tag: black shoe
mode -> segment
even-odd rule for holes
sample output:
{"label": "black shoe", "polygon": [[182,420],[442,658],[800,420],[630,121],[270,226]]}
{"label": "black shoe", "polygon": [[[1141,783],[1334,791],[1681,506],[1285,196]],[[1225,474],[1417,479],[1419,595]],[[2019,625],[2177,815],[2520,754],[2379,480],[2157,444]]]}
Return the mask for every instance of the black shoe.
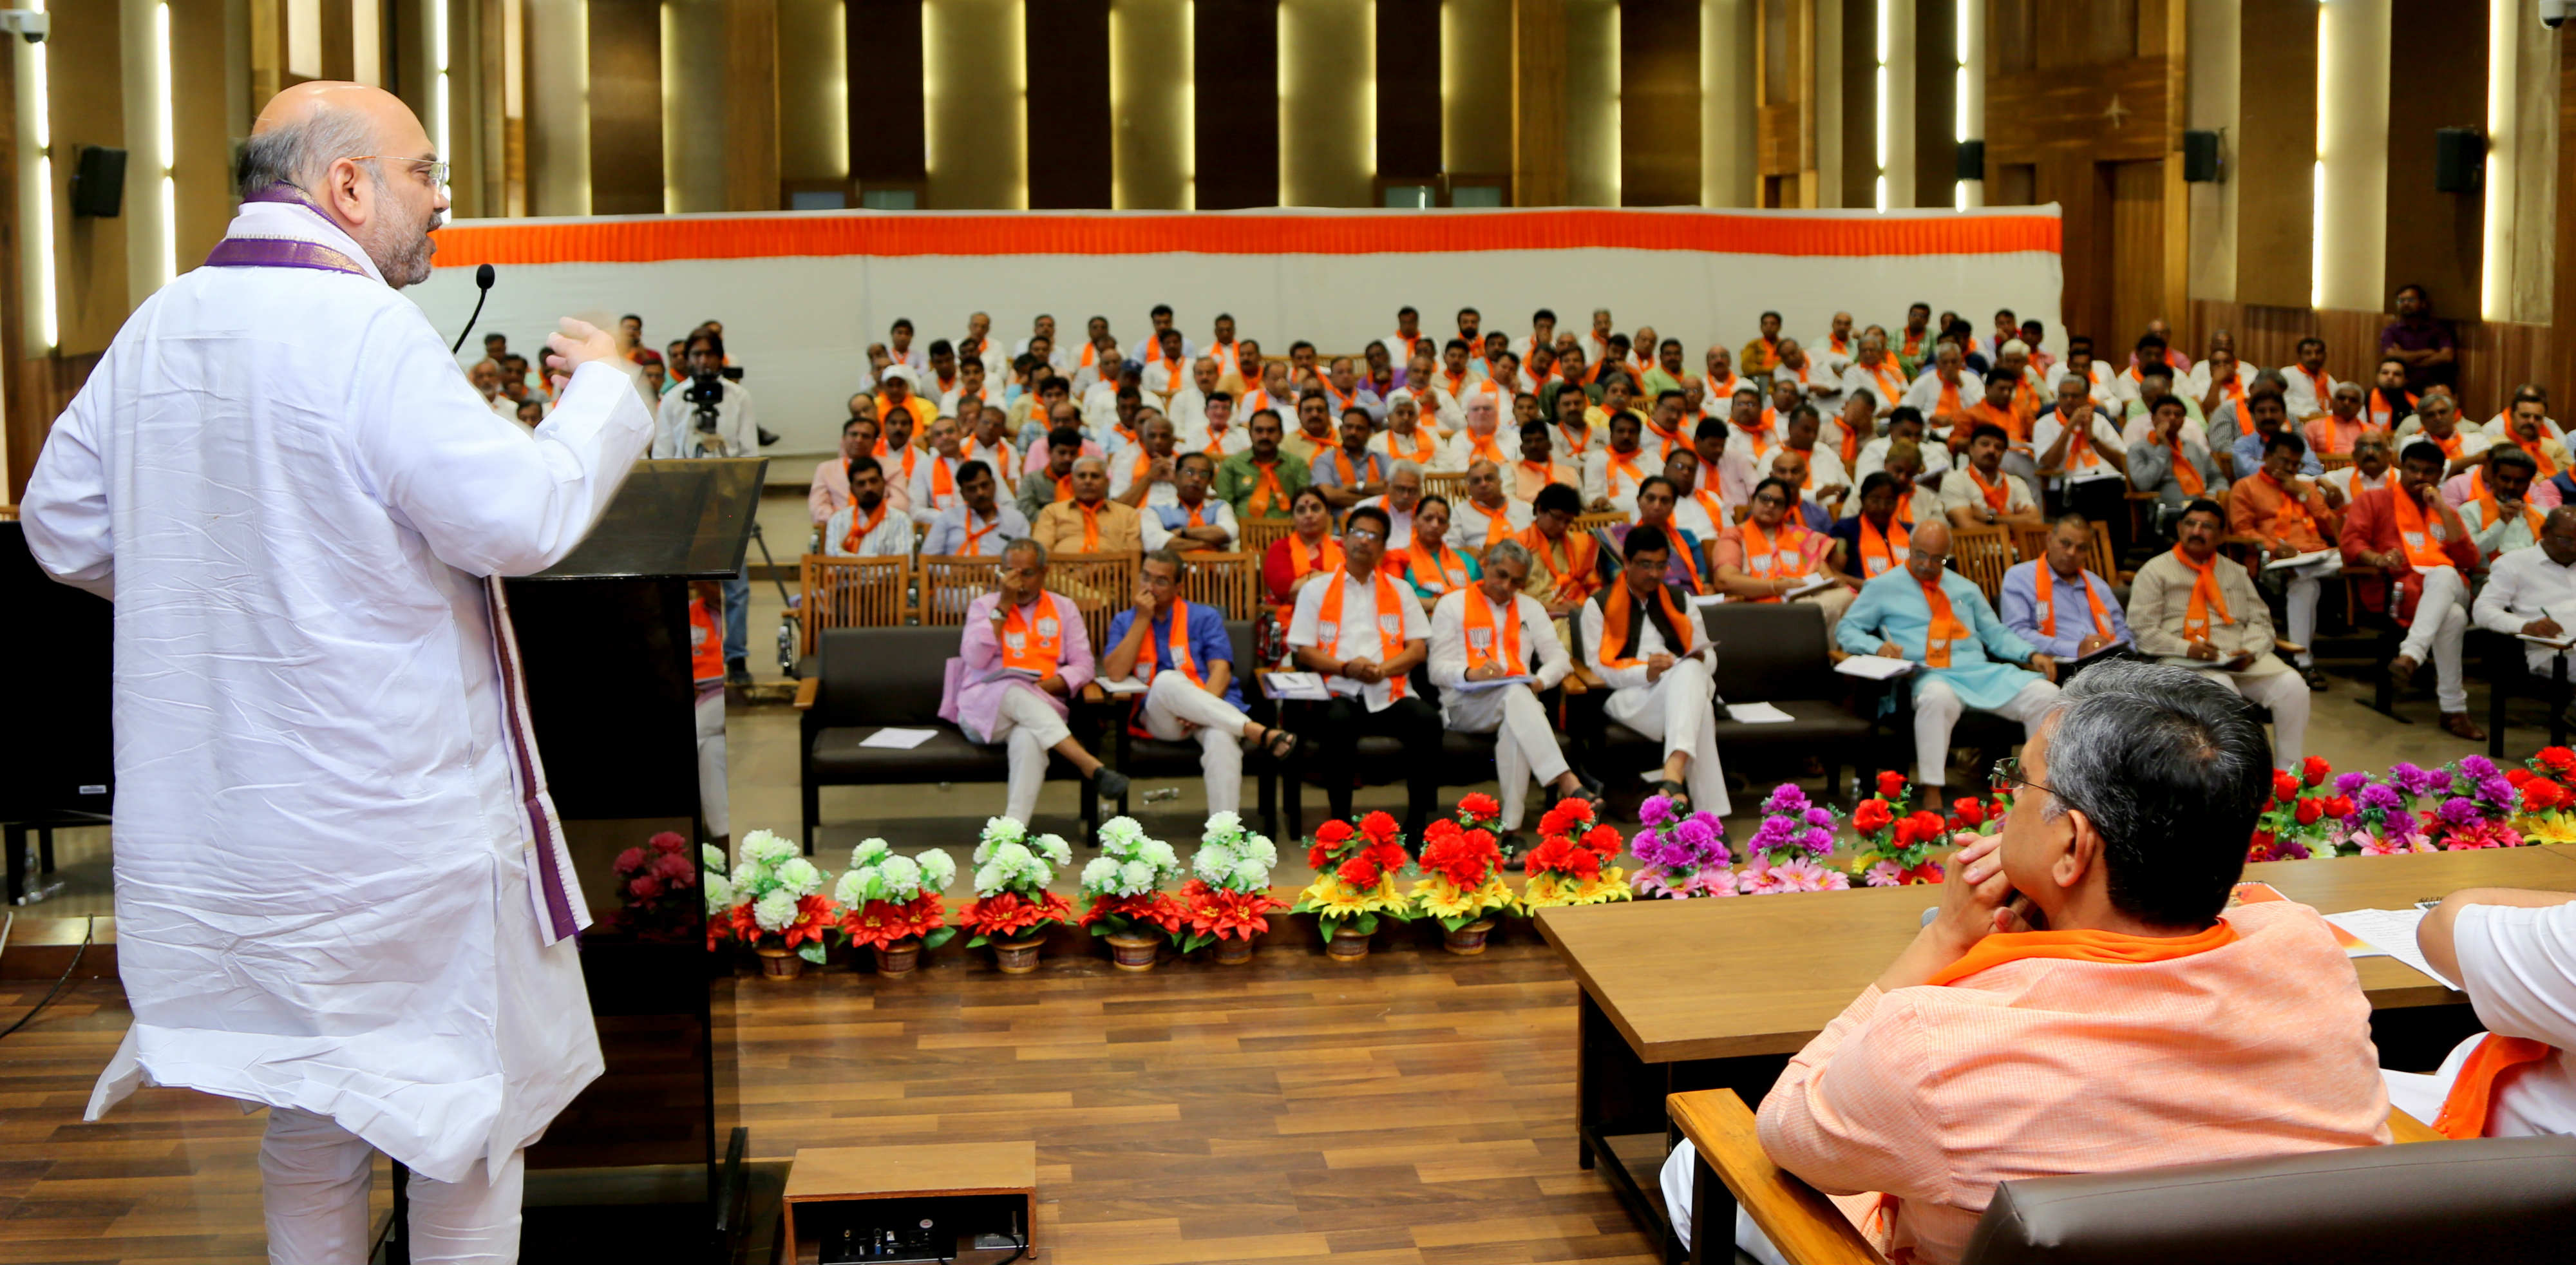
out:
{"label": "black shoe", "polygon": [[1103,766],[1096,771],[1092,779],[1097,795],[1107,799],[1117,799],[1125,795],[1130,785],[1129,777],[1113,769]]}
{"label": "black shoe", "polygon": [[726,680],[727,685],[748,687],[754,684],[754,680],[748,669],[746,659],[733,659],[727,661]]}
{"label": "black shoe", "polygon": [[759,445],[764,447],[778,444],[782,437],[778,434],[756,426],[756,435]]}
{"label": "black shoe", "polygon": [[2311,692],[2322,692],[2328,688],[2328,682],[2324,673],[2317,667],[2310,665],[2300,670]]}

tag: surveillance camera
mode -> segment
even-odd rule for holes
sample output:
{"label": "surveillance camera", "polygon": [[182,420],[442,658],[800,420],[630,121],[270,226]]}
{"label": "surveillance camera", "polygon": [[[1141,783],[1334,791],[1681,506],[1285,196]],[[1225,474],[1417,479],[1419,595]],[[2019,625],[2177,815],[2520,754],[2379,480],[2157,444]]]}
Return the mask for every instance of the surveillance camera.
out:
{"label": "surveillance camera", "polygon": [[2539,19],[2544,26],[2551,29],[2557,29],[2565,22],[2571,7],[2571,0],[2536,0],[2537,10]]}
{"label": "surveillance camera", "polygon": [[45,39],[49,28],[49,16],[43,11],[16,9],[0,9],[0,32],[17,32],[29,43],[39,43]]}

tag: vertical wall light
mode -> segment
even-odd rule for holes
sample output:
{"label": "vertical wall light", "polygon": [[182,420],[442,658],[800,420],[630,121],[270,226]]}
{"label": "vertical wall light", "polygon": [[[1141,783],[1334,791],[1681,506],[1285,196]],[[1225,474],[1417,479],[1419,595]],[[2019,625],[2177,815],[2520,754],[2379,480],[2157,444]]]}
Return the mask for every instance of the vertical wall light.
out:
{"label": "vertical wall light", "polygon": [[178,271],[176,246],[174,89],[170,5],[165,1],[156,5],[155,23],[159,141],[161,224],[163,253],[166,264],[164,280],[174,279]]}
{"label": "vertical wall light", "polygon": [[[59,347],[59,338],[55,270],[55,238],[47,42],[24,45],[28,56],[32,142],[36,155],[36,177],[32,191],[36,232],[34,252],[37,329],[40,342],[49,353]],[[37,12],[45,11],[44,0],[29,0]]]}
{"label": "vertical wall light", "polygon": [[2310,304],[2313,309],[2325,307],[2324,284],[2328,257],[2327,236],[2328,229],[2326,163],[2327,156],[2326,127],[2329,106],[2328,87],[2331,81],[2326,0],[2318,0],[2317,11],[2316,141],[2312,175],[2312,250]]}
{"label": "vertical wall light", "polygon": [[1891,144],[1890,121],[1892,24],[1891,0],[1877,0],[1874,25],[1875,38],[1874,101],[1874,208],[1883,213],[1890,205],[1888,171]]}
{"label": "vertical wall light", "polygon": [[[1963,144],[1972,138],[1971,25],[1975,3],[1959,3],[1956,7],[1954,50],[1954,141]],[[1953,209],[1963,211],[1969,206],[1968,181],[1956,178],[1954,173],[1953,190]]]}
{"label": "vertical wall light", "polygon": [[448,0],[429,0],[433,73],[433,146],[442,158],[452,161],[456,158],[450,147],[450,46]]}
{"label": "vertical wall light", "polygon": [[2490,0],[2486,156],[2480,190],[2483,198],[2481,317],[2489,322],[2510,319],[2512,305],[2513,245],[2511,231],[2516,190],[2515,147],[2518,140],[2515,113],[2515,91],[2518,74],[2518,35],[2530,9],[2528,0]]}

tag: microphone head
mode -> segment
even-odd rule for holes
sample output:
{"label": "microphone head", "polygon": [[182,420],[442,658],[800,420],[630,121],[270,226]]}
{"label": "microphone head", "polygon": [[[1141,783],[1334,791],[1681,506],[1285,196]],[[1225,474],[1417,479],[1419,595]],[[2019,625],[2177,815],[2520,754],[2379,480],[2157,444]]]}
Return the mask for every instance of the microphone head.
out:
{"label": "microphone head", "polygon": [[485,263],[478,266],[475,276],[476,283],[479,289],[488,290],[493,286],[495,278],[495,270],[492,264]]}

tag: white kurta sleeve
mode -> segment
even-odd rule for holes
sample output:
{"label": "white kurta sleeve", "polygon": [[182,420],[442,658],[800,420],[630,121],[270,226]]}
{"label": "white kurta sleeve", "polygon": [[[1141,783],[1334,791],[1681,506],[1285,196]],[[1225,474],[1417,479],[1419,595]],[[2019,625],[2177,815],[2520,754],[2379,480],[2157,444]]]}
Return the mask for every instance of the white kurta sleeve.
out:
{"label": "white kurta sleeve", "polygon": [[1464,636],[1464,603],[1468,589],[1461,589],[1444,595],[1435,606],[1431,616],[1431,633],[1428,662],[1428,673],[1432,684],[1444,690],[1454,689],[1463,683],[1468,659]]}
{"label": "white kurta sleeve", "polygon": [[26,487],[22,518],[30,551],[55,579],[114,600],[114,533],[99,438],[98,403],[95,398],[113,379],[103,361],[92,373],[90,386],[77,395],[53,426]]}
{"label": "white kurta sleeve", "polygon": [[2539,1040],[2563,1048],[2576,1043],[2576,903],[2534,908],[2472,905],[2462,910],[2454,926],[2461,977],[2479,1019],[2491,1032]]}
{"label": "white kurta sleeve", "polygon": [[378,498],[425,538],[432,552],[449,565],[477,575],[531,575],[562,559],[584,538],[652,437],[653,426],[624,373],[605,363],[585,364],[575,373],[561,399],[532,437],[489,413],[424,322],[363,349],[353,414],[353,448],[360,475]]}

